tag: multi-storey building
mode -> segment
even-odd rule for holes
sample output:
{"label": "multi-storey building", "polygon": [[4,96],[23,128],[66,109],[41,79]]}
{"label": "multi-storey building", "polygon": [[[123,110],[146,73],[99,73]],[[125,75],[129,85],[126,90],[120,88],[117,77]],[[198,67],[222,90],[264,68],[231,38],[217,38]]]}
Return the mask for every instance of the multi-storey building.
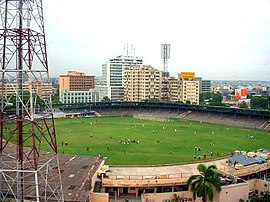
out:
{"label": "multi-storey building", "polygon": [[203,78],[199,77],[194,78],[199,81],[200,85],[200,94],[202,93],[206,93],[211,92],[211,80],[203,80],[201,79]]}
{"label": "multi-storey building", "polygon": [[169,86],[169,90],[170,100],[171,102],[175,102],[180,101],[179,95],[180,93],[179,94],[180,88],[179,79],[178,79],[174,77],[169,77],[168,80]]}
{"label": "multi-storey building", "polygon": [[73,71],[68,71],[68,74],[64,75],[60,75],[59,84],[59,89],[64,89],[70,91],[88,91],[89,89],[93,89],[95,86],[95,76],[87,75],[85,73]]}
{"label": "multi-storey building", "polygon": [[172,77],[168,78],[169,83],[170,97],[170,101],[173,102],[185,102],[183,103],[189,102],[192,104],[199,104],[199,98],[200,82],[199,80],[195,78],[195,73],[191,72],[181,72],[178,78],[176,78]]}
{"label": "multi-storey building", "polygon": [[[31,82],[32,86],[33,93],[37,95],[42,99],[54,94],[54,90],[51,83],[49,82],[41,82],[34,80]],[[6,98],[16,94],[16,91],[15,93],[17,83],[15,82],[5,83],[2,85],[1,81],[0,84],[0,91],[3,92],[3,96]],[[22,86],[22,88],[24,92],[28,92],[29,90],[30,81],[25,81]]]}
{"label": "multi-storey building", "polygon": [[108,94],[107,96],[113,101],[123,101],[124,99],[124,71],[133,65],[139,65],[143,63],[143,59],[137,59],[139,58],[134,55],[130,55],[126,54],[127,55],[121,55],[109,60],[110,61],[102,65],[102,75],[103,85],[108,87],[108,91],[107,89]]}
{"label": "multi-storey building", "polygon": [[211,80],[202,80],[200,87],[201,86],[200,90],[201,89],[200,93],[204,93],[211,92]]}
{"label": "multi-storey building", "polygon": [[179,100],[185,103],[189,101],[192,104],[199,104],[199,92],[200,88],[199,81],[195,79],[195,73],[193,72],[181,72],[179,75],[179,82],[180,86],[179,91]]}
{"label": "multi-storey building", "polygon": [[124,100],[127,101],[140,101],[152,99],[159,99],[160,93],[160,88],[162,76],[162,72],[150,66],[142,65],[135,65],[137,66],[132,66],[124,72]]}
{"label": "multi-storey building", "polygon": [[62,103],[79,103],[96,102],[100,100],[99,98],[99,94],[95,89],[94,91],[95,85],[95,76],[87,75],[85,73],[73,71],[68,71],[68,74],[64,75],[60,75],[59,84],[59,98]]}

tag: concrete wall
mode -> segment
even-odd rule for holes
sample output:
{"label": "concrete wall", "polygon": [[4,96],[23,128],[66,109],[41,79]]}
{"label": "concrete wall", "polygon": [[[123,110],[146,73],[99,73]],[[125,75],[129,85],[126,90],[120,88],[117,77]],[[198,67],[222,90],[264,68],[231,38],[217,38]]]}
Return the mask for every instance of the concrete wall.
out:
{"label": "concrete wall", "polygon": [[249,199],[248,198],[249,190],[249,184],[246,182],[243,183],[235,184],[224,186],[222,186],[222,190],[221,191],[219,194],[215,194],[214,199],[213,201],[218,202],[239,202],[240,197],[241,198],[245,200]]}
{"label": "concrete wall", "polygon": [[188,191],[183,191],[179,192],[175,192],[161,193],[154,193],[142,194],[141,197],[142,202],[162,202],[164,200],[168,199],[172,199],[174,194],[176,194],[183,198],[188,198],[192,199],[192,193]]}
{"label": "concrete wall", "polygon": [[[249,183],[246,182],[244,183],[235,184],[231,185],[223,186],[221,192],[217,194],[215,194],[213,202],[239,202],[240,197],[241,198],[245,200],[249,199],[248,198],[249,190]],[[188,198],[192,200],[192,193],[188,191],[182,191],[180,192],[176,192],[160,193],[156,193],[142,194],[141,196],[142,202],[161,202],[164,200],[168,199],[172,199],[174,193],[178,194],[180,197],[184,198]],[[202,199],[198,198],[197,197],[196,202],[200,202],[201,200]]]}
{"label": "concrete wall", "polygon": [[91,181],[91,187],[90,194],[91,192],[91,195],[94,190],[95,183],[98,179],[98,171],[100,170],[100,167],[104,165],[105,164],[105,160],[101,160],[103,161],[101,162],[99,168],[97,169],[96,170],[96,171],[93,175]]}
{"label": "concrete wall", "polygon": [[249,191],[251,191],[255,193],[257,189],[258,193],[258,195],[261,195],[261,192],[264,192],[269,191],[270,187],[269,188],[270,184],[268,182],[260,179],[252,179],[248,181],[249,187]]}
{"label": "concrete wall", "polygon": [[107,193],[97,193],[93,192],[95,193],[91,193],[90,198],[90,202],[109,202],[109,194]]}

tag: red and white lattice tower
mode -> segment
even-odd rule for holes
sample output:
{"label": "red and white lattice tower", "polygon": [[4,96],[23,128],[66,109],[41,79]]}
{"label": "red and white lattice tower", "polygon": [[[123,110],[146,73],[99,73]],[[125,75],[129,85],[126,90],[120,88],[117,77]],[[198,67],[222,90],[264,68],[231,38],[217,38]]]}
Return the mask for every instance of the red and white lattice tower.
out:
{"label": "red and white lattice tower", "polygon": [[[31,200],[36,201],[64,201],[57,149],[57,145],[51,101],[51,91],[49,79],[43,12],[42,0],[0,0],[0,13],[1,17],[0,32],[0,100],[1,104],[0,109],[0,201],[11,198],[17,201]],[[36,112],[39,108],[39,114]]]}

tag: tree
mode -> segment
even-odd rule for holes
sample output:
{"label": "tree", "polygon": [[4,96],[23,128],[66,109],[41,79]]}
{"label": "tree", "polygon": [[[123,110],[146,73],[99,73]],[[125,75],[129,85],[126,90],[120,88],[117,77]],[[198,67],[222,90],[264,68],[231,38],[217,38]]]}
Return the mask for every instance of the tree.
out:
{"label": "tree", "polygon": [[206,103],[213,106],[224,106],[224,104],[222,102],[223,99],[222,94],[218,93],[213,93],[207,92],[209,93],[201,93],[200,96],[200,104],[206,104]]}
{"label": "tree", "polygon": [[181,202],[182,200],[182,199],[179,195],[175,194],[173,194],[173,198],[172,198],[171,202]]}
{"label": "tree", "polygon": [[159,102],[161,101],[157,98],[152,98],[147,101],[151,102]]}
{"label": "tree", "polygon": [[203,164],[199,164],[197,168],[200,173],[199,175],[192,175],[188,180],[188,184],[190,188],[190,189],[193,193],[193,198],[195,201],[196,197],[202,197],[202,202],[206,202],[208,198],[211,201],[213,201],[214,193],[214,191],[220,192],[221,190],[221,185],[220,181],[221,175],[217,170],[217,168],[215,165],[211,165],[207,167]]}
{"label": "tree", "polygon": [[103,97],[101,101],[103,102],[107,102],[111,100],[108,98],[110,97],[107,96]]}
{"label": "tree", "polygon": [[269,202],[270,200],[270,194],[267,190],[267,192],[264,192],[263,195],[259,196],[256,194],[252,194],[249,199],[249,200],[240,199],[239,202]]}
{"label": "tree", "polygon": [[268,102],[270,102],[270,96],[253,96],[251,99],[251,108],[258,109],[267,109],[268,107]]}
{"label": "tree", "polygon": [[239,106],[241,108],[248,108],[247,104],[244,100]]}

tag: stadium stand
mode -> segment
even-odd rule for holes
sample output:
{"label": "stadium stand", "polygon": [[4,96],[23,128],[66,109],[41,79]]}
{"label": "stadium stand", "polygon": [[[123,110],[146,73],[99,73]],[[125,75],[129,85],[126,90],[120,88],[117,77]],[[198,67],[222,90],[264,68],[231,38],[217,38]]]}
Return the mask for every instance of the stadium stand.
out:
{"label": "stadium stand", "polygon": [[251,128],[258,128],[265,122],[262,117],[251,117],[244,115],[239,114],[236,116],[235,116],[232,114],[224,114],[213,112],[206,112],[200,111],[202,112],[189,113],[186,117],[185,115],[184,119],[195,121],[202,121],[207,122],[220,124],[232,126],[237,126]]}
{"label": "stadium stand", "polygon": [[163,119],[172,118],[183,118],[189,120],[198,121],[202,121],[221,124],[233,126],[247,127],[248,128],[265,129],[270,130],[270,124],[263,125],[270,117],[270,111],[264,110],[245,109],[224,107],[215,106],[193,105],[178,103],[152,102],[101,102],[97,103],[80,104],[82,105],[74,104],[56,106],[64,112],[67,113],[73,112],[74,113],[94,111],[102,116],[144,116],[139,114],[143,113],[144,114],[155,115],[155,113],[162,114],[158,116],[163,116]]}

